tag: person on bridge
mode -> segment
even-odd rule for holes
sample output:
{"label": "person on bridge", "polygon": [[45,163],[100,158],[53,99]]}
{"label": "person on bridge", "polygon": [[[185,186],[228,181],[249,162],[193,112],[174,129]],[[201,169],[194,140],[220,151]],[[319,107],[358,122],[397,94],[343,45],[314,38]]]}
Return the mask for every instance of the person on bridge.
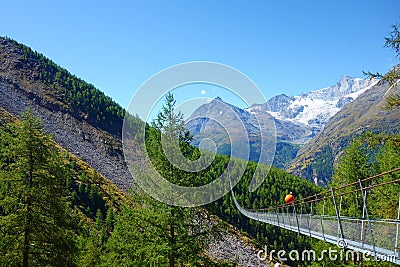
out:
{"label": "person on bridge", "polygon": [[285,201],[287,204],[292,204],[294,202],[295,198],[293,194],[292,193],[291,191],[287,196],[286,194]]}

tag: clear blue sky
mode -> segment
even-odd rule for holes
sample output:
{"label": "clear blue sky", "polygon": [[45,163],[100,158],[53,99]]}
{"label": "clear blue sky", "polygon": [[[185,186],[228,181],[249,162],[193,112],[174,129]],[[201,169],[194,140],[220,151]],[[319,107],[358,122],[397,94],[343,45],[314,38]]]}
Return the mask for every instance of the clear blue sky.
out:
{"label": "clear blue sky", "polygon": [[10,37],[29,46],[45,55],[74,74],[93,84],[125,107],[136,89],[150,76],[167,67],[183,62],[200,60],[224,63],[240,70],[252,79],[262,90],[267,98],[282,93],[295,95],[307,91],[333,85],[343,75],[362,77],[362,70],[385,72],[398,61],[391,50],[384,48],[384,37],[389,35],[393,23],[400,22],[400,0],[354,1],[350,0],[308,1],[240,1],[190,0],[173,1],[42,1],[1,1],[0,35]]}

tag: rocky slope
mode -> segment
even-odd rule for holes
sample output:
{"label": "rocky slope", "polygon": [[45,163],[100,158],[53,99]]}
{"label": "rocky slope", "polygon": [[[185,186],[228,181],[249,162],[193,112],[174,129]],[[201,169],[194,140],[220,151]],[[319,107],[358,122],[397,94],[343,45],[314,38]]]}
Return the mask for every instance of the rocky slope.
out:
{"label": "rocky slope", "polygon": [[32,60],[24,63],[22,50],[12,42],[0,38],[0,106],[2,107],[13,115],[18,117],[19,114],[29,107],[35,111],[43,120],[46,131],[53,134],[56,142],[82,159],[122,189],[127,190],[133,186],[133,180],[125,164],[122,153],[122,147],[120,138],[101,129],[84,118],[86,114],[67,105],[57,97],[58,85],[46,85],[38,79],[41,61],[39,60]]}

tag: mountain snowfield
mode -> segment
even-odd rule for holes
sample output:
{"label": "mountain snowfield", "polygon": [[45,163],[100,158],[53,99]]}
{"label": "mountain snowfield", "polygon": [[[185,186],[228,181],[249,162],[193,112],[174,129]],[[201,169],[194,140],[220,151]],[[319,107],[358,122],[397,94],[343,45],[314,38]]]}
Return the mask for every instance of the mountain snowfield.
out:
{"label": "mountain snowfield", "polygon": [[375,85],[379,81],[376,79],[368,79],[354,78],[347,76],[343,76],[338,83],[332,86],[313,91],[297,96],[278,95],[270,99],[266,104],[254,105],[246,110],[252,113],[267,112],[273,116],[277,120],[308,126],[315,134],[321,131],[329,119],[335,115],[342,107],[356,99],[361,94]]}

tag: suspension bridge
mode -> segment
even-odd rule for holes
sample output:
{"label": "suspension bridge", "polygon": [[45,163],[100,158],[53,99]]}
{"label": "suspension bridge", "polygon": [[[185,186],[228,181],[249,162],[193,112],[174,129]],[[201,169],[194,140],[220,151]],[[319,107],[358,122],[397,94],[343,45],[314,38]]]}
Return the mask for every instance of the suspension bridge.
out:
{"label": "suspension bridge", "polygon": [[[246,217],[305,235],[336,245],[343,249],[349,249],[372,257],[376,260],[382,260],[400,264],[400,248],[399,244],[400,224],[400,190],[395,191],[396,196],[389,196],[392,203],[396,203],[395,207],[391,206],[395,214],[393,219],[387,219],[371,218],[368,208],[372,203],[373,199],[368,199],[369,196],[373,197],[376,190],[385,193],[385,186],[400,182],[399,176],[391,175],[400,171],[400,167],[383,173],[332,189],[310,196],[296,200],[291,203],[257,210],[248,209],[241,206],[236,199],[232,189],[233,200],[238,210]],[[343,216],[344,208],[351,200],[358,208],[358,216],[349,216],[348,211]]]}

